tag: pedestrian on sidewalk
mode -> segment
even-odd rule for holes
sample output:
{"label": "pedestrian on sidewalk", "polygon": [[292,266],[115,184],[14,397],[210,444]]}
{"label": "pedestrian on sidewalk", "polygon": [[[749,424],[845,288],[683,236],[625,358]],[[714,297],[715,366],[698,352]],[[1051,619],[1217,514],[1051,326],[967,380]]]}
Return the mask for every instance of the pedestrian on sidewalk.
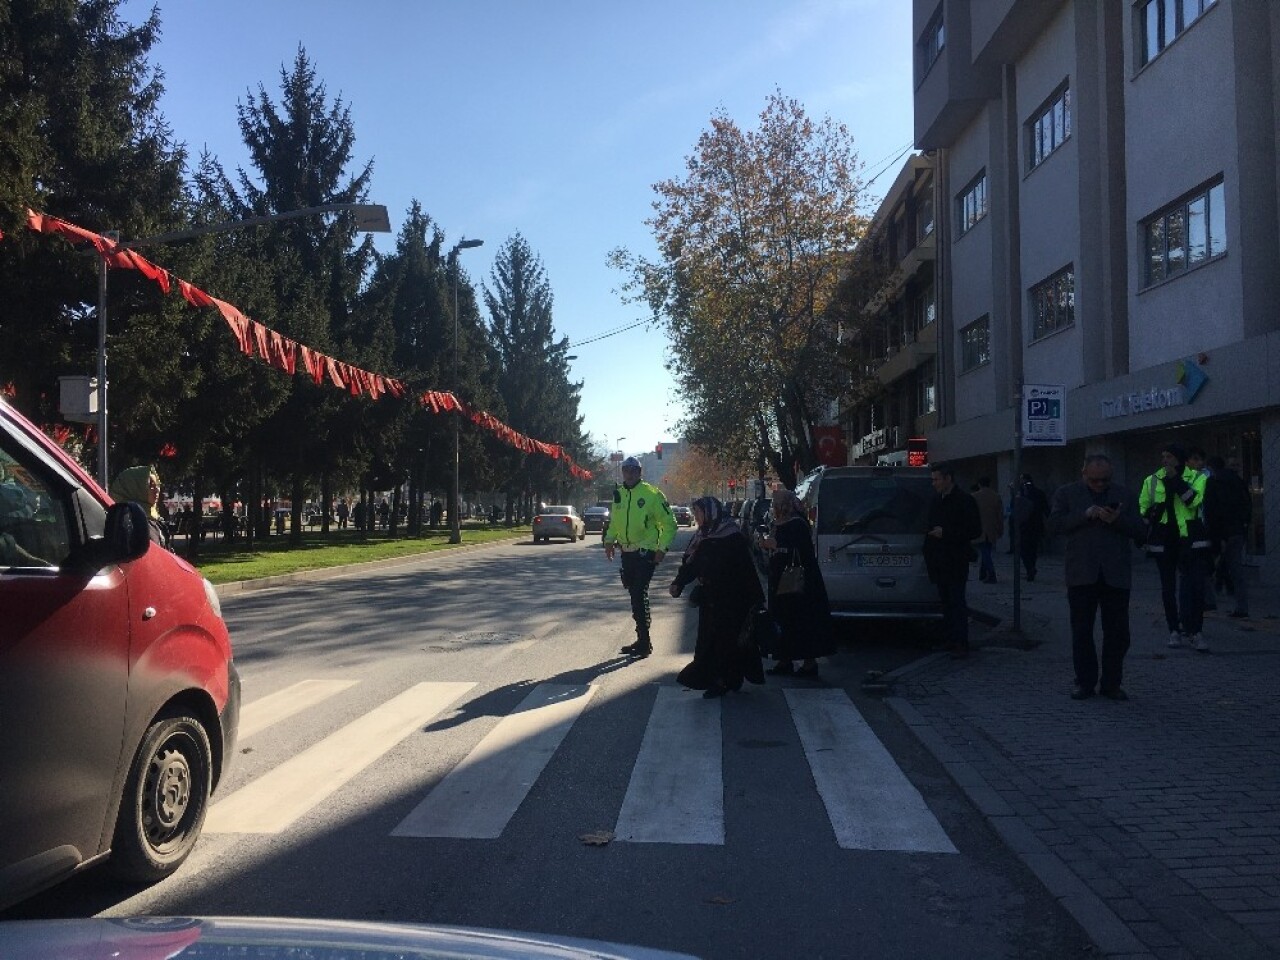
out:
{"label": "pedestrian on sidewalk", "polygon": [[979,553],[979,581],[989,583],[996,583],[997,579],[993,559],[993,548],[1004,533],[1004,511],[1000,496],[993,488],[990,477],[984,476],[979,478],[973,497],[978,507],[981,523],[982,533],[977,545]]}
{"label": "pedestrian on sidewalk", "polygon": [[[1217,607],[1214,573],[1215,560],[1218,555],[1218,545],[1210,534],[1210,547],[1206,562],[1202,607],[1204,611],[1216,611]],[[1202,447],[1192,446],[1187,449],[1187,466],[1205,478],[1206,495],[1213,472],[1205,452]],[[1202,502],[1198,515],[1199,520],[1207,525],[1204,502]]]}
{"label": "pedestrian on sidewalk", "polygon": [[1182,648],[1188,643],[1197,651],[1209,652],[1210,647],[1201,635],[1203,620],[1204,580],[1208,573],[1210,544],[1207,529],[1199,516],[1207,478],[1187,465],[1187,454],[1181,446],[1171,442],[1161,452],[1162,467],[1144,480],[1139,496],[1139,508],[1148,525],[1147,549],[1155,558],[1161,581],[1162,599],[1169,635],[1168,648]]}
{"label": "pedestrian on sidewalk", "polygon": [[1014,521],[1017,525],[1018,552],[1024,567],[1026,580],[1031,583],[1036,579],[1039,548],[1044,532],[1045,519],[1049,513],[1048,496],[1034,484],[1031,474],[1025,472],[1020,479],[1014,500],[1013,511]]}
{"label": "pedestrian on sidewalk", "polygon": [[[1093,454],[1085,458],[1080,481],[1065,485],[1056,490],[1047,524],[1048,532],[1065,536],[1064,573],[1069,605],[1075,684],[1070,696],[1079,701],[1093,696],[1096,691],[1113,700],[1128,700],[1122,684],[1124,657],[1130,645],[1129,603],[1132,581],[1131,555],[1134,543],[1146,533],[1135,498],[1128,490],[1112,482],[1113,466],[1107,455]],[[1101,670],[1094,642],[1094,624],[1100,613],[1102,633]]]}
{"label": "pedestrian on sidewalk", "polygon": [[651,655],[649,586],[657,565],[661,563],[675,536],[676,526],[665,496],[657,487],[641,479],[642,468],[639,460],[632,456],[621,463],[622,483],[615,487],[609,524],[603,537],[606,559],[611,562],[617,549],[621,551],[621,580],[629,595],[632,614],[636,628],[636,641],[621,648],[621,652],[638,659]]}
{"label": "pedestrian on sidewalk", "polygon": [[977,505],[972,496],[955,484],[953,468],[947,463],[931,466],[931,479],[935,494],[930,504],[926,525],[927,533],[923,548],[924,559],[930,580],[936,585],[943,609],[944,641],[953,657],[961,658],[969,655],[968,612],[965,593],[973,541],[981,535],[981,523]]}
{"label": "pedestrian on sidewalk", "polygon": [[1249,617],[1248,587],[1243,566],[1246,534],[1252,517],[1252,499],[1247,486],[1238,473],[1220,457],[1214,456],[1208,461],[1212,474],[1206,485],[1204,499],[1204,512],[1211,540],[1219,544],[1220,572],[1225,589],[1234,596],[1234,608],[1229,616],[1233,618],[1245,618]]}

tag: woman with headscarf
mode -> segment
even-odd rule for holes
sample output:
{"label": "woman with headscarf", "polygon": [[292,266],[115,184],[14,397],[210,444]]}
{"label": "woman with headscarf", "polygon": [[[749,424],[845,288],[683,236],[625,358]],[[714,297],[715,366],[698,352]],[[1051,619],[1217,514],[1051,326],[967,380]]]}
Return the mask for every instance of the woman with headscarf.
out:
{"label": "woman with headscarf", "polygon": [[[767,672],[773,675],[818,676],[817,658],[835,652],[830,636],[828,599],[813,543],[812,530],[801,503],[792,491],[779,487],[772,496],[773,533],[760,541],[760,547],[769,551],[768,608],[780,630],[775,666]],[[778,593],[785,569],[798,565],[803,571],[803,590],[796,593]],[[794,665],[795,660],[803,661],[798,669]]]}
{"label": "woman with headscarf", "polygon": [[744,630],[749,626],[749,614],[763,602],[763,595],[746,537],[720,501],[713,497],[701,497],[691,505],[697,530],[669,587],[671,597],[679,597],[686,585],[696,582],[700,588],[697,637],[694,659],[677,677],[678,682],[690,688],[704,690],[704,698],[714,698],[741,687],[743,679],[761,683],[760,656],[752,640],[743,641]]}
{"label": "woman with headscarf", "polygon": [[132,501],[139,503],[144,509],[150,522],[150,534],[153,541],[166,549],[170,549],[168,528],[161,519],[157,507],[161,494],[160,480],[154,467],[149,465],[139,465],[122,470],[112,482],[109,491],[110,496],[117,502]]}

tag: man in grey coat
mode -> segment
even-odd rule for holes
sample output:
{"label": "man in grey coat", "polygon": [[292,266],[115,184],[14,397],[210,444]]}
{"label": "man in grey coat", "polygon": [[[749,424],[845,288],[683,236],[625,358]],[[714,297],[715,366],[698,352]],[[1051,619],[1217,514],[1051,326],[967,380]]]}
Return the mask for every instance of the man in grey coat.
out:
{"label": "man in grey coat", "polygon": [[[1047,527],[1050,533],[1065,535],[1064,573],[1068,592],[1076,684],[1070,697],[1081,700],[1094,696],[1096,686],[1103,696],[1116,700],[1129,699],[1121,686],[1124,656],[1130,646],[1129,603],[1132,578],[1131,559],[1134,543],[1145,531],[1134,495],[1112,482],[1112,463],[1106,455],[1094,454],[1086,457],[1080,481],[1062,486],[1055,492]],[[1094,622],[1100,610],[1102,630],[1101,674],[1099,679],[1099,661],[1093,638]]]}

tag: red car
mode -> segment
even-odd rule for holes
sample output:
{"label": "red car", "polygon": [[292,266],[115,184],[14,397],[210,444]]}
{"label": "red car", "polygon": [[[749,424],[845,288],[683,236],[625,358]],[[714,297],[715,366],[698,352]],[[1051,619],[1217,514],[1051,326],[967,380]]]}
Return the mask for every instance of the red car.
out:
{"label": "red car", "polygon": [[183,560],[152,542],[146,512],[136,503],[115,504],[85,472],[18,412],[0,400],[0,906],[7,905],[107,857],[117,874],[147,883],[168,876],[185,860],[197,841],[211,796],[234,753],[241,688],[228,633],[213,587]]}

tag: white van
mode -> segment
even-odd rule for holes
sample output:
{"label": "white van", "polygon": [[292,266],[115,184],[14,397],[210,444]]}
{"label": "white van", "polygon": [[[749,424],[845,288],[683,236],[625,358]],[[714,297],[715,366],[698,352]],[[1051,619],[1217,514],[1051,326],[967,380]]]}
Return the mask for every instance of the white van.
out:
{"label": "white van", "polygon": [[929,580],[922,554],[929,506],[934,493],[928,467],[884,466],[820,467],[801,481],[796,489],[814,529],[815,549],[834,618],[939,619],[942,612],[936,586]]}

